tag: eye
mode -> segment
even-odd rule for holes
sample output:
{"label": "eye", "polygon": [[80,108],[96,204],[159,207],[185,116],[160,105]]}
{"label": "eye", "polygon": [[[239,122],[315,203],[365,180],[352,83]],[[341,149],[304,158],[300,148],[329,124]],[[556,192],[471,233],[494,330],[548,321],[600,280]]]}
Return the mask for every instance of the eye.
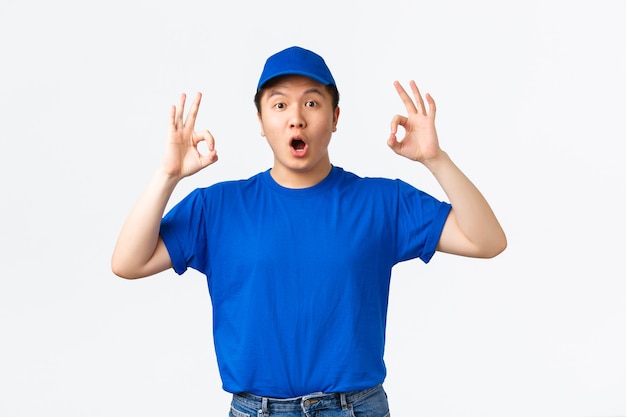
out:
{"label": "eye", "polygon": [[319,104],[317,102],[313,101],[308,101],[305,103],[305,107],[315,107]]}
{"label": "eye", "polygon": [[285,104],[283,103],[277,103],[272,106],[276,109],[283,109],[285,108]]}

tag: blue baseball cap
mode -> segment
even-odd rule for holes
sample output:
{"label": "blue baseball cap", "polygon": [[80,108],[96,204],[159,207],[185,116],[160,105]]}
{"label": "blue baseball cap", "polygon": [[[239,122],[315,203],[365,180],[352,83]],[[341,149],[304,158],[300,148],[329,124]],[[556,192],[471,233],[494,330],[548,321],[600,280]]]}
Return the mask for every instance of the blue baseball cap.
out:
{"label": "blue baseball cap", "polygon": [[300,75],[308,77],[325,85],[331,85],[336,86],[335,81],[323,58],[317,54],[309,50],[296,46],[292,46],[277,53],[269,57],[265,64],[257,88],[257,92],[269,80],[278,76],[285,75]]}

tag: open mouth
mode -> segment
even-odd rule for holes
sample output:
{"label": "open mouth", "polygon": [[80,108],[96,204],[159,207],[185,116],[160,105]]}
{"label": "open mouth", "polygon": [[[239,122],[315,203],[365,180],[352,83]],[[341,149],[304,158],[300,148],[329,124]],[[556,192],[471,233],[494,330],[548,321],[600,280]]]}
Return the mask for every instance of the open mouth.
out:
{"label": "open mouth", "polygon": [[306,147],[306,143],[302,140],[298,138],[296,138],[292,139],[290,146],[291,144],[292,149],[299,153],[304,151]]}

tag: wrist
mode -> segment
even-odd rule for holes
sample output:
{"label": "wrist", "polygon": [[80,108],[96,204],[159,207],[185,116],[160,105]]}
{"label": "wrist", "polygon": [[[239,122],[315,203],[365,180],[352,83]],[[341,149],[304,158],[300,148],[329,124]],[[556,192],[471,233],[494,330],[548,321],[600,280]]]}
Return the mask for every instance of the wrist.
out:
{"label": "wrist", "polygon": [[166,170],[162,168],[157,170],[154,174],[152,179],[153,183],[159,186],[159,188],[174,189],[178,183],[182,179],[179,175],[174,175],[166,171]]}
{"label": "wrist", "polygon": [[451,161],[450,156],[444,151],[442,150],[435,156],[422,161],[422,164],[427,167],[431,171],[436,171],[442,166],[448,165]]}

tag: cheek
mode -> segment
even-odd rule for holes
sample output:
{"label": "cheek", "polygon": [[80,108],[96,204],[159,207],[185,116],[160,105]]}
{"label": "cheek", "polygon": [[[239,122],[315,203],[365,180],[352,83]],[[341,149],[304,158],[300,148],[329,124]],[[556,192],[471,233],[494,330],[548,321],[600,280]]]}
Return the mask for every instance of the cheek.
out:
{"label": "cheek", "polygon": [[277,134],[278,130],[276,126],[266,122],[261,125],[261,129],[262,135],[263,136],[269,139],[274,138]]}
{"label": "cheek", "polygon": [[284,125],[284,119],[277,114],[266,114],[264,117],[259,119],[261,127],[261,129],[267,133],[271,131],[275,131],[280,128]]}
{"label": "cheek", "polygon": [[260,125],[261,135],[265,137],[270,137],[274,135],[277,130],[278,126],[276,120],[269,118],[266,117],[261,120],[260,121]]}
{"label": "cheek", "polygon": [[337,129],[337,125],[336,121],[331,119],[329,122],[329,129],[331,132],[335,132]]}

